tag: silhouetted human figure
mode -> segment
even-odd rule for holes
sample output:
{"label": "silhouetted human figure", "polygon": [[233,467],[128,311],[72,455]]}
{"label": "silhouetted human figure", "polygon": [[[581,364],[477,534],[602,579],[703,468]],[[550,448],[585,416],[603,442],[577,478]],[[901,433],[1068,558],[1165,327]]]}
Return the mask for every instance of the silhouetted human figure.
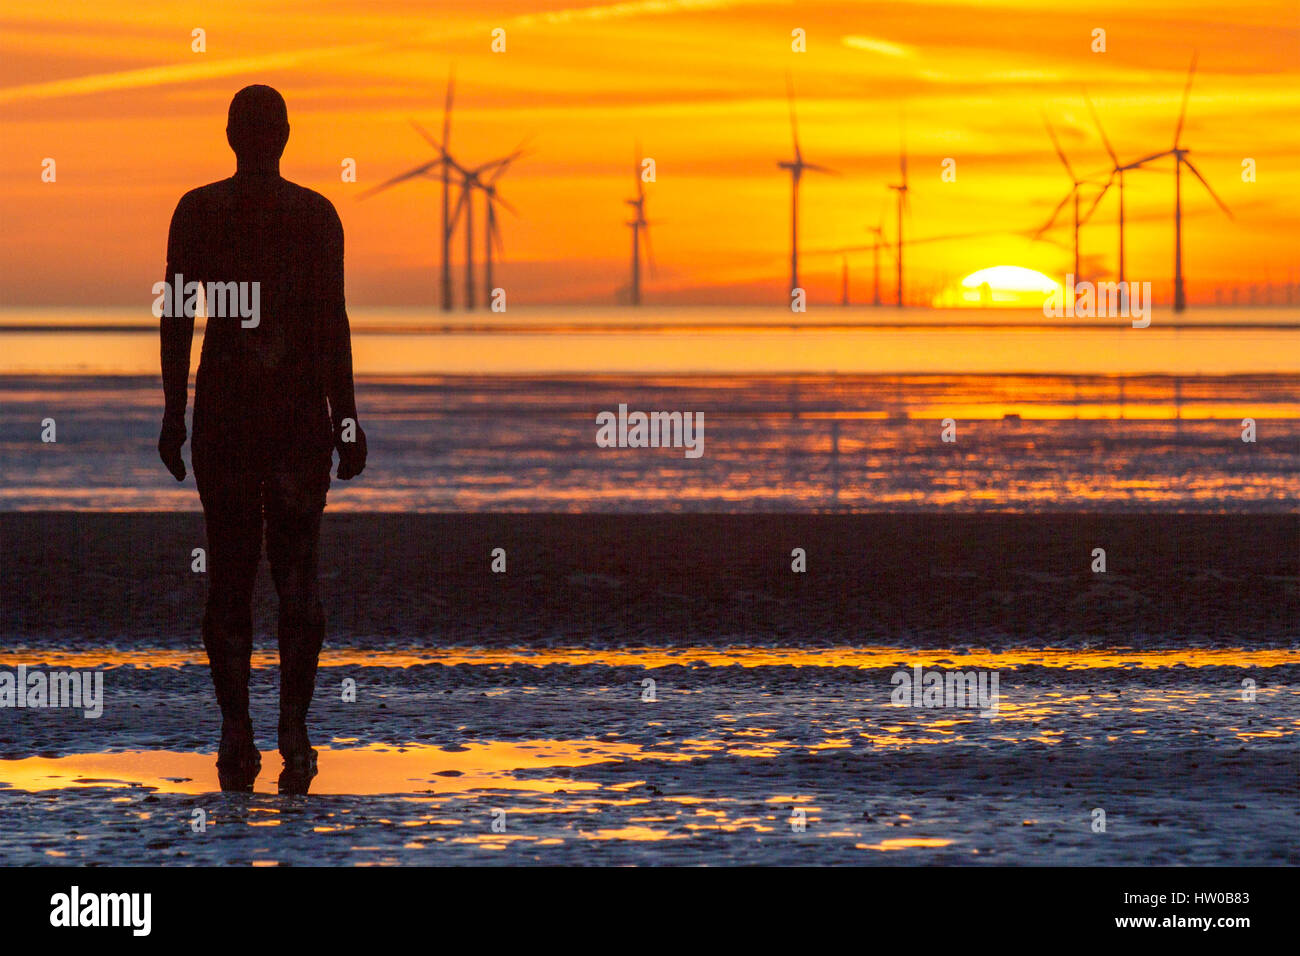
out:
{"label": "silhouetted human figure", "polygon": [[[266,550],[279,600],[278,638],[281,668],[278,742],[287,773],[308,780],[315,771],[316,753],[310,746],[306,725],[325,625],[317,578],[318,537],[334,447],[339,451],[338,479],[348,480],[363,472],[366,460],[366,438],[356,419],[349,326],[344,301],[343,232],[335,207],[321,195],[280,178],[278,162],[290,135],[285,103],[279,92],[258,84],[239,91],[230,104],[226,137],[238,160],[235,176],[187,192],[174,211],[168,240],[167,283],[181,273],[185,283],[257,283],[258,316],[213,316],[213,301],[207,304],[208,319],[196,378],[191,456],[207,530],[209,590],[202,631],[223,724],[217,765],[225,789],[250,789],[261,764],[249,715],[248,694],[252,640],[251,602],[265,528]],[[160,322],[165,414],[157,449],[176,480],[184,480],[185,415],[194,318],[177,301]]]}

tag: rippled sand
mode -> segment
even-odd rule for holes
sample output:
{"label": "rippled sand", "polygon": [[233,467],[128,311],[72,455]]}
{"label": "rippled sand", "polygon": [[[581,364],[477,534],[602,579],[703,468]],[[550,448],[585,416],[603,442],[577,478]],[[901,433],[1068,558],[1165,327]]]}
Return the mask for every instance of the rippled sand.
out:
{"label": "rippled sand", "polygon": [[[391,651],[381,666],[357,652],[339,651],[321,671],[314,721],[322,758],[309,797],[276,794],[274,667],[254,672],[254,716],[266,754],[255,794],[221,794],[213,765],[218,720],[210,703],[207,670],[164,650],[138,649],[131,664],[105,672],[106,708],[98,721],[58,711],[10,711],[0,770],[0,852],[11,862],[338,864],[521,863],[1204,863],[1300,863],[1300,802],[1296,797],[1300,692],[1300,650],[1091,652],[1021,648],[1007,654],[846,648],[821,664],[800,649],[679,648],[674,654],[629,648],[606,654],[556,648],[542,654],[450,649],[445,664],[417,663],[427,653]],[[914,708],[891,703],[891,658],[928,667],[998,668],[1001,698],[996,718],[954,708]],[[343,679],[356,680],[357,702],[340,700]],[[1092,831],[1096,808],[1106,810],[1107,832]],[[194,810],[204,810],[208,828],[193,832]],[[1253,703],[1242,698],[1246,678],[1258,685]],[[644,700],[646,678],[654,680],[654,701]]]}

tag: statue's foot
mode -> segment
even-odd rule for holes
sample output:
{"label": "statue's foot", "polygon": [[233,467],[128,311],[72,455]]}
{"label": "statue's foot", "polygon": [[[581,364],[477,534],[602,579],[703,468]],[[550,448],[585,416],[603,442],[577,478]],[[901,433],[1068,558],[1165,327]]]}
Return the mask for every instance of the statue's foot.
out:
{"label": "statue's foot", "polygon": [[283,758],[286,771],[307,773],[313,777],[316,773],[317,753],[310,745],[305,721],[286,720],[282,718],[278,729],[279,750]]}
{"label": "statue's foot", "polygon": [[218,777],[221,790],[225,792],[239,792],[252,793],[258,773],[260,769],[260,764],[256,768],[250,770],[246,768],[238,768],[233,770],[218,768]]}
{"label": "statue's foot", "polygon": [[223,790],[250,791],[261,768],[261,757],[254,740],[251,723],[247,722],[228,723],[223,721],[223,726],[217,761],[219,780]]}
{"label": "statue's foot", "polygon": [[301,768],[290,767],[287,762],[279,777],[278,784],[279,793],[285,795],[306,795],[309,791],[310,783],[317,773],[314,759],[309,767]]}

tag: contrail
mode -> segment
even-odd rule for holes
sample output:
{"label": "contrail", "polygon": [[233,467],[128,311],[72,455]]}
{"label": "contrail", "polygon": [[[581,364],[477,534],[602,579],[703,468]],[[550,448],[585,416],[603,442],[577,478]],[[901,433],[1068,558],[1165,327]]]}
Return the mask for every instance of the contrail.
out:
{"label": "contrail", "polygon": [[395,44],[372,43],[361,45],[311,49],[289,53],[274,54],[212,62],[159,67],[147,67],[133,70],[87,76],[0,89],[0,103],[53,98],[178,84],[253,72],[289,68],[310,61],[340,55],[382,52]]}
{"label": "contrail", "polygon": [[521,15],[506,20],[479,24],[454,30],[432,30],[397,41],[375,41],[367,43],[310,48],[303,50],[210,62],[142,68],[11,87],[0,89],[0,104],[28,100],[33,100],[180,84],[248,73],[296,67],[308,62],[341,56],[365,56],[425,42],[486,35],[495,27],[542,27],[577,22],[620,19],[715,10],[732,7],[763,4],[763,0],[631,0],[627,2],[598,6],[569,8]]}

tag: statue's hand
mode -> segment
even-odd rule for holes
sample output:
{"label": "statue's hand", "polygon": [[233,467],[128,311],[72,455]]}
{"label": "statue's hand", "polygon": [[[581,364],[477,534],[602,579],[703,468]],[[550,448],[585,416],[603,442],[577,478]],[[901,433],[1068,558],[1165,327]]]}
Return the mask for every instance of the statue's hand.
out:
{"label": "statue's hand", "polygon": [[174,426],[164,423],[158,442],[158,449],[161,460],[178,482],[183,481],[187,473],[181,449],[187,437],[184,425]]}
{"label": "statue's hand", "polygon": [[367,446],[365,432],[358,423],[355,428],[355,441],[350,442],[340,441],[335,444],[339,454],[339,462],[336,477],[341,480],[350,480],[360,474],[365,468],[367,456]]}

